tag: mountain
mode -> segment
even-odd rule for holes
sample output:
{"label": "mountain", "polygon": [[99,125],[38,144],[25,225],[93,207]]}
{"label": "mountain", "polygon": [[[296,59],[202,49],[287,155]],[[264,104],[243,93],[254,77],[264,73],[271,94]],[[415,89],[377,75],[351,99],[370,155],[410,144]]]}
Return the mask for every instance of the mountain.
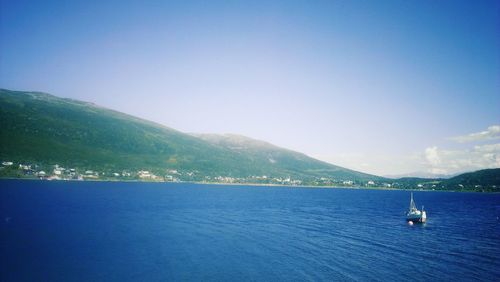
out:
{"label": "mountain", "polygon": [[445,180],[440,184],[449,189],[462,189],[468,187],[472,187],[480,189],[487,188],[496,188],[492,190],[500,191],[500,168],[493,169],[486,169],[462,174]]}
{"label": "mountain", "polygon": [[361,181],[376,180],[381,180],[382,178],[333,165],[328,163],[317,160],[300,153],[278,147],[269,143],[239,135],[233,134],[195,134],[194,136],[206,141],[213,145],[246,155],[254,162],[261,164],[265,171],[272,171],[276,166],[292,173],[288,176],[299,174],[304,178],[317,177],[333,177],[339,179],[349,179]]}
{"label": "mountain", "polygon": [[383,175],[383,177],[395,179],[408,178],[417,178],[438,179],[447,179],[455,176],[459,174],[433,174],[428,172],[418,171],[419,172],[414,172],[403,174],[387,175]]}
{"label": "mountain", "polygon": [[462,190],[471,191],[487,191],[496,192],[500,191],[500,168],[496,168],[494,169],[487,169],[471,172],[461,174],[448,179],[438,178],[428,178],[406,177],[392,180],[396,187],[403,189],[412,189],[437,190],[454,190],[458,191]]}
{"label": "mountain", "polygon": [[56,164],[69,168],[73,167],[80,171],[93,170],[109,174],[115,171],[132,171],[147,170],[161,176],[172,170],[182,180],[207,180],[215,177],[248,178],[258,176],[267,176],[261,179],[279,178],[300,179],[304,183],[311,183],[322,178],[360,182],[370,180],[383,180],[383,178],[347,169],[317,160],[300,153],[280,148],[265,142],[235,135],[199,135],[187,134],[162,125],[98,106],[91,103],[57,97],[46,93],[15,91],[0,89],[0,118],[2,125],[0,132],[0,160],[18,163],[36,164],[47,169]]}

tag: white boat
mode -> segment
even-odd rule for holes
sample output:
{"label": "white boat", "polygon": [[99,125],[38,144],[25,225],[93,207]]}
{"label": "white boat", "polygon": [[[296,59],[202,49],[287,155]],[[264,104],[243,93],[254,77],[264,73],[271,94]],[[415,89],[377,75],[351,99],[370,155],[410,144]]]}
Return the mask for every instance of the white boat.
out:
{"label": "white boat", "polygon": [[419,222],[424,223],[426,220],[426,211],[425,213],[424,208],[422,205],[422,210],[418,210],[413,199],[413,193],[411,193],[411,197],[410,206],[408,211],[406,214],[406,219],[407,221],[416,222],[416,223]]}

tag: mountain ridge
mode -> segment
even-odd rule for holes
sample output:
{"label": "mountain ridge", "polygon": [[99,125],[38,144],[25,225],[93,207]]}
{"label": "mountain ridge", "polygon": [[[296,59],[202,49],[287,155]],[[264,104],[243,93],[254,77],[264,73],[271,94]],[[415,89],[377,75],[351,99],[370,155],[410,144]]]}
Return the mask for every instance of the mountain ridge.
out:
{"label": "mountain ridge", "polygon": [[[60,167],[73,167],[72,172],[93,179],[116,179],[108,175],[118,175],[125,180],[155,180],[296,185],[385,187],[407,189],[498,191],[500,187],[500,168],[482,170],[458,175],[448,179],[408,177],[390,179],[345,168],[318,160],[299,152],[279,147],[268,142],[237,134],[185,133],[161,124],[102,107],[93,103],[67,98],[62,98],[43,92],[0,89],[0,118],[2,125],[0,132],[0,160],[8,165],[0,165],[0,177],[35,177],[41,169],[61,173]],[[10,166],[15,162],[19,169]],[[31,167],[37,167],[37,172]],[[88,170],[94,174],[88,175]]]}
{"label": "mountain ridge", "polygon": [[[0,158],[29,162],[61,163],[66,166],[81,166],[86,168],[114,170],[133,169],[146,169],[162,173],[169,169],[188,170],[201,176],[219,176],[244,177],[269,174],[274,177],[295,177],[309,181],[318,178],[334,178],[364,181],[368,179],[380,180],[384,178],[347,169],[314,159],[301,153],[278,147],[267,142],[232,134],[225,140],[220,139],[216,142],[205,134],[203,138],[181,132],[166,126],[93,104],[77,100],[57,97],[47,93],[15,91],[0,89],[0,115],[5,125],[0,134],[1,145]],[[236,140],[247,147],[236,149]],[[264,154],[268,154],[269,158],[264,158]]]}

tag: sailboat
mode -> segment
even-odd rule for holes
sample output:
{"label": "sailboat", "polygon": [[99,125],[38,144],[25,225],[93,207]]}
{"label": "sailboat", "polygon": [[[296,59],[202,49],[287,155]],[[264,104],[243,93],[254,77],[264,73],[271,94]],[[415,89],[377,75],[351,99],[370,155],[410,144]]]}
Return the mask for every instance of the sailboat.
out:
{"label": "sailboat", "polygon": [[426,220],[426,211],[425,213],[424,208],[422,205],[422,210],[418,210],[413,199],[413,193],[411,193],[411,197],[409,210],[406,214],[406,221],[411,222],[420,223],[424,223]]}

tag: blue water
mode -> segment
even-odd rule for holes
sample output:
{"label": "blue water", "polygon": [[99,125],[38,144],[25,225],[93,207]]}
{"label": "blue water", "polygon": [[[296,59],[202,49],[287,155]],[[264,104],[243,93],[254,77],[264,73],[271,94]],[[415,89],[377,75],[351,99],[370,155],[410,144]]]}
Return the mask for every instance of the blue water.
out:
{"label": "blue water", "polygon": [[475,280],[494,281],[500,278],[500,194],[433,192],[414,192],[416,204],[426,206],[429,218],[427,224],[410,226],[405,223],[403,213],[409,203],[409,192],[345,189],[321,189],[178,184],[18,181],[2,180],[0,184],[1,268],[0,281],[124,281],[207,280],[225,281],[246,280],[271,281],[294,280],[365,280],[394,281]]}

